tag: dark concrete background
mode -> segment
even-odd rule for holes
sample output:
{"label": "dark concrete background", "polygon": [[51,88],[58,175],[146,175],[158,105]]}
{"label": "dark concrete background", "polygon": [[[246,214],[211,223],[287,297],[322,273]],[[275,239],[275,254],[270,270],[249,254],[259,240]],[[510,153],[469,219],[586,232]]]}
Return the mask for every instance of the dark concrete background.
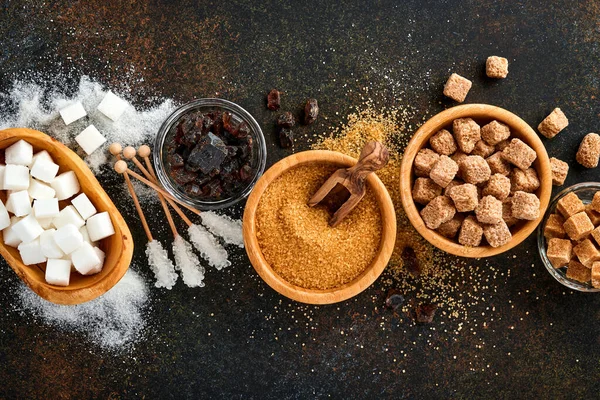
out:
{"label": "dark concrete background", "polygon": [[[264,95],[275,86],[284,92],[284,109],[296,110],[307,97],[318,97],[322,112],[318,123],[304,133],[324,133],[343,122],[351,108],[370,96],[377,107],[410,107],[413,125],[453,104],[441,96],[442,85],[451,71],[475,81],[467,101],[496,104],[517,113],[534,127],[556,106],[560,106],[571,121],[567,130],[551,141],[544,140],[550,155],[566,160],[572,166],[566,184],[597,180],[598,170],[583,170],[573,159],[581,137],[598,129],[600,9],[597,2],[547,1],[524,2],[438,1],[248,2],[192,1],[104,2],[1,0],[0,5],[0,89],[7,90],[15,77],[32,70],[69,77],[74,89],[84,73],[115,88],[127,84],[143,106],[155,102],[158,95],[182,101],[217,95],[239,103],[256,117],[268,138],[269,165],[288,154],[274,146],[273,114],[264,109]],[[537,257],[534,235],[515,250],[491,260],[467,263],[488,269],[495,288],[483,291],[484,300],[473,306],[460,334],[449,334],[440,316],[431,326],[413,325],[411,318],[382,308],[389,272],[357,298],[334,306],[312,307],[291,302],[271,290],[256,275],[241,250],[234,266],[222,272],[209,271],[204,289],[190,289],[180,284],[170,292],[153,289],[145,336],[132,352],[114,355],[92,346],[78,334],[64,332],[17,312],[2,312],[0,327],[0,398],[240,398],[345,398],[596,397],[600,386],[600,296],[566,291],[548,275]],[[491,81],[484,78],[484,59],[493,53],[510,59],[510,72],[507,80]],[[14,309],[15,274],[2,262],[0,290],[0,310]],[[144,233],[132,222],[137,245],[136,260],[143,261]],[[103,181],[112,196],[122,194],[116,180]],[[131,211],[124,196],[118,206]],[[493,278],[508,269],[511,277]],[[309,147],[307,142],[299,141],[297,150]],[[242,206],[229,212],[241,217]],[[148,278],[149,271],[137,267]]]}

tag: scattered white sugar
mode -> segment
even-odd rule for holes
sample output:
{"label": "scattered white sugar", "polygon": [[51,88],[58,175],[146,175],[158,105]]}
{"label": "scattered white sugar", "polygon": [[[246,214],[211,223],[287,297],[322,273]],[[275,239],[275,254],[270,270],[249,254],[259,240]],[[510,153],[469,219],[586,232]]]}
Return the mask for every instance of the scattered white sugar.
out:
{"label": "scattered white sugar", "polygon": [[146,244],[146,255],[148,258],[148,262],[156,278],[155,286],[159,288],[163,287],[170,290],[175,284],[178,277],[173,264],[169,257],[167,252],[163,247],[160,242],[156,240],[152,240]]}
{"label": "scattered white sugar", "polygon": [[176,269],[181,271],[182,278],[185,284],[190,287],[201,287],[205,286],[203,281],[204,277],[204,268],[200,265],[200,261],[194,252],[192,246],[179,235],[174,239],[173,246],[173,250],[176,262]]}
{"label": "scattered white sugar", "polygon": [[17,294],[24,312],[28,311],[48,324],[55,326],[66,332],[76,331],[86,336],[90,341],[107,350],[117,351],[125,349],[143,338],[142,334],[146,324],[143,313],[148,301],[148,290],[141,276],[130,268],[122,279],[109,291],[97,299],[78,305],[58,305],[44,300],[21,282],[17,290]]}
{"label": "scattered white sugar", "polygon": [[201,217],[203,225],[207,227],[210,232],[217,236],[221,237],[227,243],[236,245],[244,248],[242,228],[242,220],[234,220],[226,216],[217,214],[212,211],[201,212]]}
{"label": "scattered white sugar", "polygon": [[[155,190],[151,188],[143,183],[135,179],[131,179],[132,184],[138,198],[141,203],[154,203],[159,204],[159,200]],[[128,189],[124,182],[124,189],[126,193],[128,193]]]}
{"label": "scattered white sugar", "polygon": [[228,253],[213,235],[206,230],[203,226],[192,224],[188,230],[191,242],[195,245],[195,247],[200,253],[202,257],[208,261],[210,265],[215,267],[218,270],[231,265],[231,263],[228,259]]}

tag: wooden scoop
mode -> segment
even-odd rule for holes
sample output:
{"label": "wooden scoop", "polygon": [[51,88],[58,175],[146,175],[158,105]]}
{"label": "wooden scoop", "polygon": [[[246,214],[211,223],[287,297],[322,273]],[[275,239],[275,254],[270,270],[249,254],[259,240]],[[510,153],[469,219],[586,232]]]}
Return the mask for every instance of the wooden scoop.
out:
{"label": "wooden scoop", "polygon": [[329,222],[330,227],[336,227],[358,204],[365,194],[365,179],[369,174],[382,168],[386,165],[389,159],[389,153],[386,147],[378,142],[373,141],[365,144],[356,165],[346,169],[337,169],[320,188],[315,193],[308,203],[311,208],[319,204],[324,205],[333,215]]}

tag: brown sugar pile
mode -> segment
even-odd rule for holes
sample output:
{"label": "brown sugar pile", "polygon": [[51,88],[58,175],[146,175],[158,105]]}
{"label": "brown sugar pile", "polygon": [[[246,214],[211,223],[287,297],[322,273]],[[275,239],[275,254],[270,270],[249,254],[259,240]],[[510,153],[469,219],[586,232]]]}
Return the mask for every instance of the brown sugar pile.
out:
{"label": "brown sugar pile", "polygon": [[269,185],[262,196],[258,206],[256,216],[257,236],[264,257],[277,273],[288,282],[301,287],[312,289],[331,289],[352,281],[370,265],[377,252],[381,239],[382,223],[378,205],[374,195],[368,188],[366,195],[354,210],[335,229],[328,226],[330,215],[324,207],[308,207],[307,202],[315,192],[337,168],[319,164],[296,167],[286,172]]}

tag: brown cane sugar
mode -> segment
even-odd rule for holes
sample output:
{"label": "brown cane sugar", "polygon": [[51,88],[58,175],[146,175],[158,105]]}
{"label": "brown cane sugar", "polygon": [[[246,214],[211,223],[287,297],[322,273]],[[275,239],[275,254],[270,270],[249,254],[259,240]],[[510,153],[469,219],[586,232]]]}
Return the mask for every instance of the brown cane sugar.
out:
{"label": "brown cane sugar", "polygon": [[270,184],[262,195],[257,208],[256,218],[257,236],[262,253],[275,272],[288,282],[304,288],[315,289],[329,289],[338,287],[355,279],[369,266],[376,255],[381,241],[382,222],[378,203],[372,191],[367,188],[367,193],[355,209],[335,228],[331,228],[328,223],[331,216],[324,207],[308,207],[307,202],[314,193],[337,168],[323,164],[298,166],[284,173]]}

